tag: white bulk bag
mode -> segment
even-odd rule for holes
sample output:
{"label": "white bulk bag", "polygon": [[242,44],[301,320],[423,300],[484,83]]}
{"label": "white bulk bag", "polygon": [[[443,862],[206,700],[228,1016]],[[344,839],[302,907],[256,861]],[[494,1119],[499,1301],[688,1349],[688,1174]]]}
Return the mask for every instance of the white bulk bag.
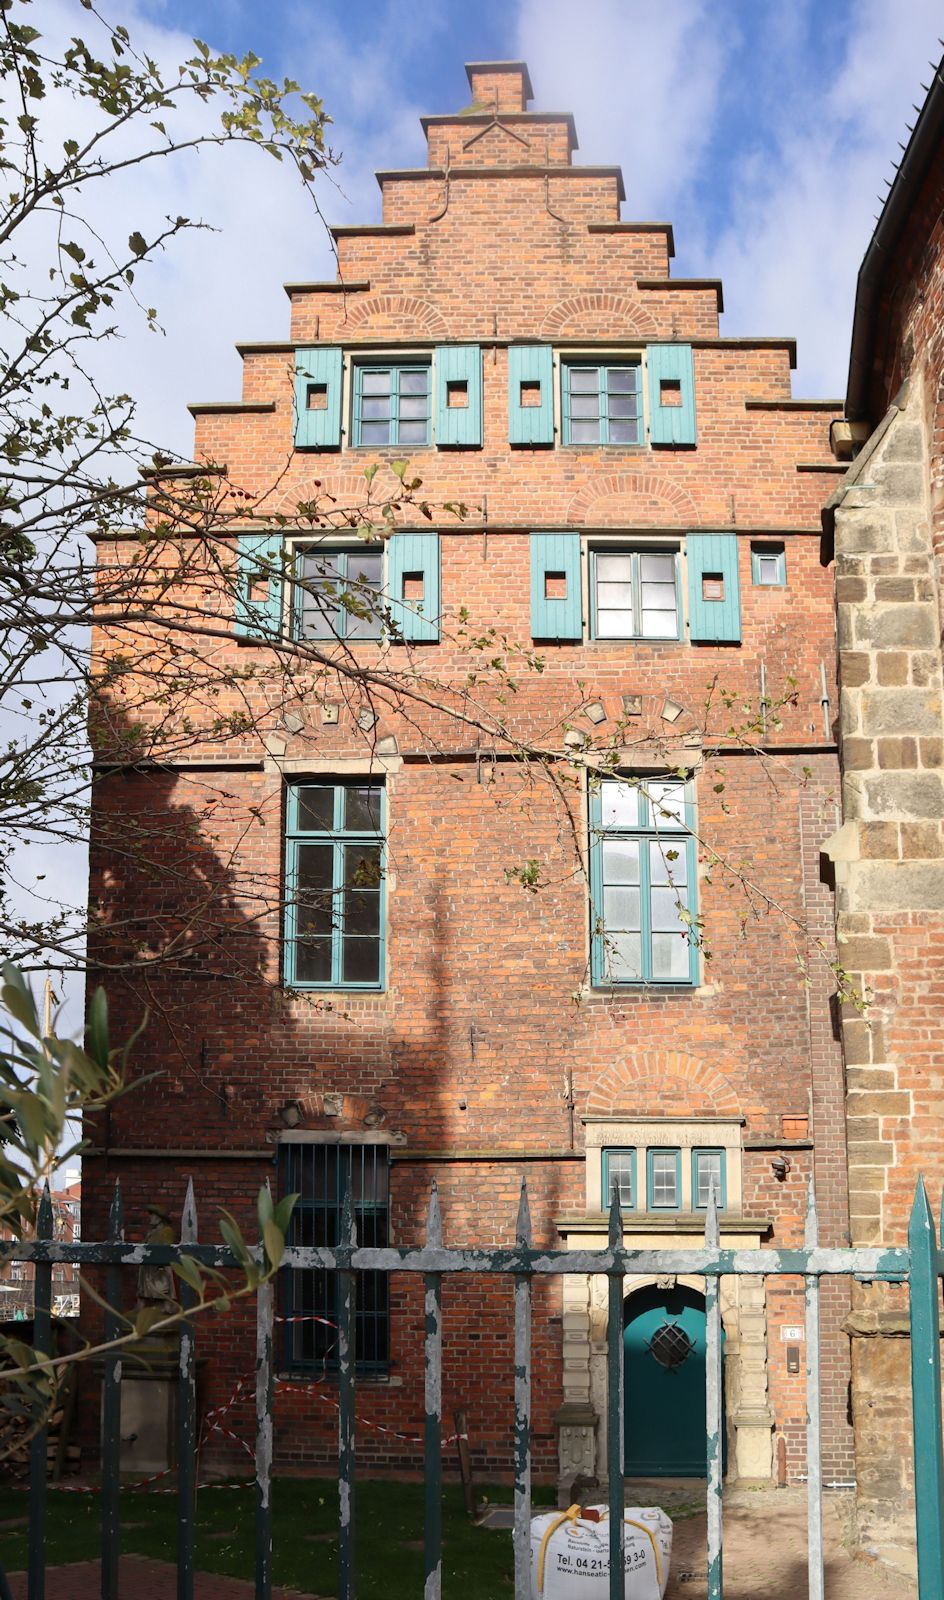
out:
{"label": "white bulk bag", "polygon": [[[609,1600],[609,1514],[607,1506],[582,1507],[573,1504],[567,1511],[546,1513],[531,1519],[531,1600]],[[627,1508],[624,1512],[624,1600],[663,1600],[669,1575],[672,1546],[672,1523],[660,1508]]]}

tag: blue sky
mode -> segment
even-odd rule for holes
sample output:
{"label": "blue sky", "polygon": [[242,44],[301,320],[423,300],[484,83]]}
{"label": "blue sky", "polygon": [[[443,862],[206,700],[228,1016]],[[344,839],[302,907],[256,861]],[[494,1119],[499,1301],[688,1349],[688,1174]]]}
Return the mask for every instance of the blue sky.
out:
{"label": "blue sky", "polygon": [[[622,164],[629,198],[623,215],[674,221],[679,275],[720,275],[725,281],[725,332],[796,335],[800,342],[797,394],[830,395],[843,393],[855,277],[893,158],[941,48],[937,34],[944,25],[938,0],[791,1],[787,6],[762,0],[582,0],[478,0],[269,0],[120,0],[120,12],[170,59],[191,32],[238,54],[253,48],[274,75],[290,74],[323,97],[334,118],[341,193],[327,191],[323,204],[330,221],[370,220],[380,215],[373,168],[425,161],[419,115],[456,109],[468,100],[463,63],[468,59],[525,58],[531,69],[536,106],[576,113],[580,161]],[[240,377],[231,347],[236,338],[280,336],[287,322],[280,281],[331,272],[328,246],[287,180],[258,159],[226,174],[210,160],[180,177],[188,205],[221,228],[158,269],[155,296],[168,332],[162,350],[146,352],[155,373],[154,420],[170,443],[182,445],[183,400],[235,395]],[[213,303],[201,314],[199,347],[193,345],[192,293],[209,273],[215,284]],[[52,0],[61,10],[82,16],[77,0]],[[176,201],[170,173],[167,211]]]}

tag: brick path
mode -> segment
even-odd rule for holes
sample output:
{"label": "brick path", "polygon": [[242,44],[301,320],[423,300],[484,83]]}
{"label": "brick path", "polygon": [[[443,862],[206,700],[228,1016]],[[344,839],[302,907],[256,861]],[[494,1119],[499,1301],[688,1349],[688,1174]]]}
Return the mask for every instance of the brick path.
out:
{"label": "brick path", "polygon": [[[176,1567],[171,1563],[131,1555],[120,1558],[119,1600],[177,1600]],[[99,1561],[71,1564],[49,1569],[46,1581],[46,1600],[100,1600]],[[195,1600],[253,1600],[254,1583],[215,1575],[198,1573],[195,1578]],[[12,1600],[27,1600],[27,1580],[25,1572],[9,1575]],[[273,1600],[297,1600],[299,1591],[277,1588],[273,1592]],[[305,1600],[318,1600],[309,1595]]]}
{"label": "brick path", "polygon": [[[734,1490],[725,1495],[724,1542],[724,1600],[797,1600],[807,1594],[806,1492],[796,1490],[751,1492]],[[824,1505],[825,1591],[830,1600],[916,1600],[917,1589],[905,1576],[868,1557],[851,1555],[844,1545],[840,1504],[830,1495]],[[703,1600],[707,1593],[705,1577],[705,1517],[703,1513],[692,1516],[675,1516],[672,1572],[665,1600]]]}

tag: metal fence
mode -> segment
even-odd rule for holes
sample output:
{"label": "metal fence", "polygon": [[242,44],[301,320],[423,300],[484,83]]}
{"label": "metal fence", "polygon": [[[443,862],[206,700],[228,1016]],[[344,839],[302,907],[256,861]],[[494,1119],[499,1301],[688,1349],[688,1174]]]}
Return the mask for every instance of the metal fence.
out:
{"label": "metal fence", "polygon": [[[512,1248],[450,1248],[444,1243],[437,1187],[432,1185],[424,1247],[358,1247],[350,1195],[345,1201],[338,1248],[290,1247],[284,1255],[286,1267],[337,1273],[339,1416],[339,1600],[356,1600],[355,1286],[358,1272],[421,1274],[425,1290],[425,1507],[423,1600],[439,1600],[441,1593],[442,1389],[442,1285],[454,1274],[499,1274],[514,1279],[514,1600],[529,1600],[531,1477],[531,1296],[535,1277],[605,1275],[608,1280],[607,1492],[609,1506],[623,1507],[623,1306],[626,1278],[677,1274],[704,1277],[707,1315],[706,1439],[708,1600],[723,1600],[722,1404],[720,1280],[727,1275],[799,1276],[805,1279],[808,1494],[808,1570],[810,1600],[823,1600],[822,1489],[820,1430],[819,1295],[821,1279],[834,1275],[907,1284],[910,1303],[919,1600],[940,1600],[944,1592],[944,1479],[940,1359],[940,1280],[944,1272],[944,1235],[935,1229],[924,1183],[918,1182],[906,1249],[831,1249],[818,1246],[814,1197],[811,1187],[802,1249],[722,1249],[713,1194],[702,1249],[626,1250],[616,1194],[610,1212],[607,1248],[563,1251],[535,1248],[524,1184]],[[61,1262],[105,1268],[108,1305],[118,1307],[122,1268],[172,1264],[186,1255],[207,1267],[238,1269],[238,1259],[225,1247],[198,1243],[193,1184],[187,1190],[179,1244],[128,1244],[123,1238],[120,1196],[116,1187],[107,1243],[55,1241],[48,1192],[40,1205],[36,1238],[26,1243],[0,1242],[0,1260],[32,1261],[36,1268],[35,1351],[50,1353],[51,1268]],[[256,1314],[255,1407],[255,1591],[257,1600],[270,1600],[272,1585],[273,1360],[275,1289],[271,1280],[258,1290]],[[181,1282],[182,1321],[177,1386],[177,1600],[194,1600],[196,1404],[193,1292]],[[101,1600],[118,1600],[121,1360],[114,1354],[104,1360],[101,1485]],[[28,1579],[29,1600],[45,1600],[46,1428],[41,1426],[32,1439]],[[623,1598],[624,1530],[622,1516],[609,1517],[609,1597]],[[105,1313],[105,1338],[116,1338],[122,1326],[116,1310]]]}

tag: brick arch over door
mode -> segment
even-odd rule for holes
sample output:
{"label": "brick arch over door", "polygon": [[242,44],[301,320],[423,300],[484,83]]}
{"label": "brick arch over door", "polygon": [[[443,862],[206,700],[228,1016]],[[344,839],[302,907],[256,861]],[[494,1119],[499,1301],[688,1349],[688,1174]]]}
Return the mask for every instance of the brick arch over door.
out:
{"label": "brick arch over door", "polygon": [[625,1061],[615,1062],[596,1078],[586,1094],[584,1114],[590,1117],[624,1115],[629,1119],[640,1116],[686,1116],[696,1120],[702,1116],[739,1116],[742,1108],[732,1081],[704,1061],[679,1051],[651,1050],[635,1053]]}
{"label": "brick arch over door", "polygon": [[628,335],[653,338],[658,332],[655,322],[639,303],[619,294],[589,291],[560,300],[546,315],[541,328],[541,336],[551,340],[561,337],[595,337],[619,339]]}
{"label": "brick arch over door", "polygon": [[688,492],[677,483],[654,472],[622,472],[596,480],[575,495],[568,508],[567,519],[571,524],[594,527],[613,526],[632,528],[643,526],[688,527],[697,521],[696,505]]}
{"label": "brick arch over door", "polygon": [[446,339],[448,332],[445,321],[438,309],[430,302],[419,297],[394,294],[382,294],[352,303],[343,324],[345,333],[370,332],[382,336],[415,336],[419,332],[426,334],[432,339]]}

